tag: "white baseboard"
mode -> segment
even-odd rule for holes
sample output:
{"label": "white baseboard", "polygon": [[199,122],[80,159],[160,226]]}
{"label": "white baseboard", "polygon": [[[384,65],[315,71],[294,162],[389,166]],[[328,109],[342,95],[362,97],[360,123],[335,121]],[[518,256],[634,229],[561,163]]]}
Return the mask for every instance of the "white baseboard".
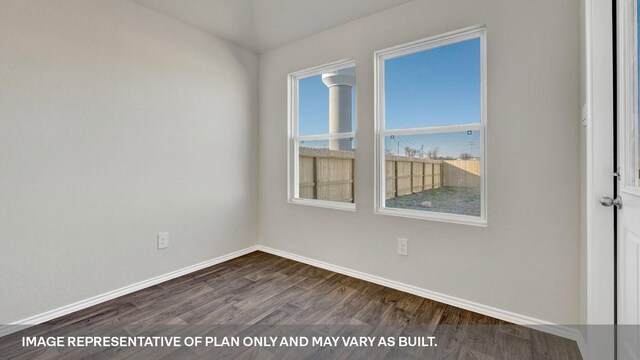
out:
{"label": "white baseboard", "polygon": [[421,288],[343,267],[320,261],[261,245],[257,245],[257,250],[265,252],[324,269],[363,280],[446,304],[516,324],[529,327],[555,335],[576,341],[582,350],[581,341],[584,345],[584,340],[579,330],[571,327],[554,324],[550,322],[519,314],[459,298]]}
{"label": "white baseboard", "polygon": [[255,251],[258,249],[256,245],[206,261],[139,282],[83,300],[24,319],[15,322],[8,325],[0,326],[0,337],[4,336],[23,329],[26,327],[41,324],[50,320],[93,306],[121,296],[126,295],[145,288],[150,287],[175,278],[209,267]]}
{"label": "white baseboard", "polygon": [[576,341],[582,356],[583,360],[589,360],[588,349],[588,345],[583,335],[580,331],[578,331],[577,338],[578,339],[573,339]]}

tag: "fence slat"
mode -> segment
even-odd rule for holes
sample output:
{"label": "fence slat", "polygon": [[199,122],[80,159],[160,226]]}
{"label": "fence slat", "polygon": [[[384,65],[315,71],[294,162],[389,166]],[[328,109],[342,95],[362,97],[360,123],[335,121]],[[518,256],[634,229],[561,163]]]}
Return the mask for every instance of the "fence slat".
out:
{"label": "fence slat", "polygon": [[412,192],[415,193],[422,192],[424,189],[423,180],[424,168],[425,164],[420,162],[412,162]]}

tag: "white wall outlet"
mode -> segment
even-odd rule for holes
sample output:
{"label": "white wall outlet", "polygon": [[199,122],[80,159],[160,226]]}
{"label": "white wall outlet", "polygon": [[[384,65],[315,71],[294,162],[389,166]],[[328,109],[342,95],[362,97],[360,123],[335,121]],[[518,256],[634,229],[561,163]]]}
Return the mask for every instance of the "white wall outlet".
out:
{"label": "white wall outlet", "polygon": [[406,256],[408,256],[408,239],[404,238],[398,238],[398,247],[397,251],[399,255]]}
{"label": "white wall outlet", "polygon": [[169,234],[168,232],[158,233],[158,249],[163,249],[169,247]]}

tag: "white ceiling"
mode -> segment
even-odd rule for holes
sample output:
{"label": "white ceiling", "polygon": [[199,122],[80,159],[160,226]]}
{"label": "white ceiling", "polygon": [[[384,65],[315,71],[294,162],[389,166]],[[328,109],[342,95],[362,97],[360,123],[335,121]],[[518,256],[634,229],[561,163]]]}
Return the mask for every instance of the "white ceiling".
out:
{"label": "white ceiling", "polygon": [[131,0],[141,5],[164,14],[258,53],[261,53],[302,38],[368,15],[411,1],[412,0],[181,0]]}

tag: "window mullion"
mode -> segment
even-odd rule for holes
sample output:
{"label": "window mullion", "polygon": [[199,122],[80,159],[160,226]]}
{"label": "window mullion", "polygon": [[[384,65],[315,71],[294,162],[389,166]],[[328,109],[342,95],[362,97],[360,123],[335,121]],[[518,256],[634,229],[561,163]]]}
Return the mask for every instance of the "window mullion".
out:
{"label": "window mullion", "polygon": [[314,141],[333,140],[338,139],[355,138],[355,132],[347,132],[349,133],[327,134],[313,135],[295,136],[293,140],[297,142],[304,141]]}
{"label": "window mullion", "polygon": [[402,135],[422,134],[439,133],[457,132],[466,131],[478,131],[483,128],[483,124],[478,123],[476,124],[455,125],[447,126],[442,126],[426,127],[418,128],[396,129],[380,131],[383,136]]}

